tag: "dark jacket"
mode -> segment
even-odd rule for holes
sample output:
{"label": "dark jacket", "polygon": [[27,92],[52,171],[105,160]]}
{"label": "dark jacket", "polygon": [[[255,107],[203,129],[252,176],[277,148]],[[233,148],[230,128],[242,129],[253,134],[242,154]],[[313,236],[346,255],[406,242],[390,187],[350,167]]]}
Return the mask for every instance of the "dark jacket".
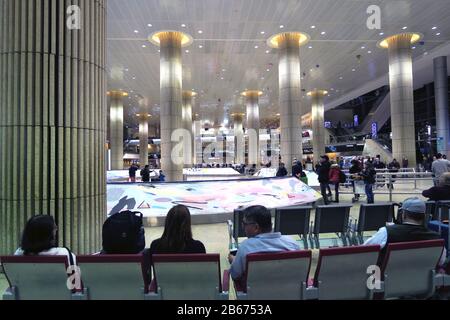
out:
{"label": "dark jacket", "polygon": [[329,183],[329,173],[331,165],[331,163],[329,162],[324,162],[316,168],[316,172],[318,176],[318,181],[321,183]]}
{"label": "dark jacket", "polygon": [[425,227],[420,225],[400,224],[397,224],[386,227],[388,237],[387,240],[387,244],[392,243],[406,242],[421,241],[439,239],[440,235],[437,233],[428,229]]}
{"label": "dark jacket", "polygon": [[145,182],[150,182],[150,170],[147,168],[143,168],[145,169],[141,170],[140,174],[142,178],[142,181]]}
{"label": "dark jacket", "polygon": [[374,184],[376,181],[376,173],[375,169],[372,168],[374,167],[370,167],[370,168],[363,170],[360,174],[363,178],[365,184]]}
{"label": "dark jacket", "polygon": [[282,167],[280,167],[277,172],[276,175],[278,177],[284,177],[288,175],[287,169],[284,167],[280,168]]}
{"label": "dark jacket", "polygon": [[433,187],[427,190],[423,191],[422,195],[430,200],[436,201],[445,200],[450,200],[450,186],[436,186],[438,187]]}
{"label": "dark jacket", "polygon": [[138,172],[138,167],[134,165],[130,167],[129,170],[129,177],[135,177],[136,175],[137,170]]}
{"label": "dark jacket", "polygon": [[299,163],[298,163],[292,167],[292,176],[295,177],[300,177],[302,172],[303,172],[303,168],[301,164]]}

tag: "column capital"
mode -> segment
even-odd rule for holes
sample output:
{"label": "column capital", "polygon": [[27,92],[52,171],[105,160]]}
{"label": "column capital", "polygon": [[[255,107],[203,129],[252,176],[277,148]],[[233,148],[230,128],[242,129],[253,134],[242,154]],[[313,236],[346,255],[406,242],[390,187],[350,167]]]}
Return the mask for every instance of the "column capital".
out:
{"label": "column capital", "polygon": [[245,117],[246,113],[232,113],[231,115],[234,121],[234,122],[239,121],[243,121],[244,117]]}
{"label": "column capital", "polygon": [[129,96],[128,92],[121,90],[112,90],[107,92],[107,96],[111,97],[112,98],[118,98],[127,97]]}
{"label": "column capital", "polygon": [[306,44],[310,41],[310,37],[308,34],[301,32],[285,32],[274,35],[267,40],[267,44],[269,47],[277,49],[281,47],[283,43],[284,43],[288,40],[292,40],[298,42],[299,47]]}
{"label": "column capital", "polygon": [[137,117],[141,119],[145,119],[153,117],[152,116],[151,114],[147,113],[140,113],[136,114],[136,118]]}
{"label": "column capital", "polygon": [[193,37],[188,34],[179,31],[171,30],[161,30],[163,31],[158,31],[150,35],[148,39],[151,43],[157,46],[160,46],[162,40],[174,39],[178,39],[180,42],[182,47],[186,47],[192,44],[193,42]]}
{"label": "column capital", "polygon": [[383,39],[377,43],[377,47],[384,49],[388,49],[391,44],[398,41],[405,40],[409,40],[411,43],[411,45],[418,42],[419,41],[424,37],[421,33],[413,32],[404,32],[406,33],[401,33],[388,36]]}
{"label": "column capital", "polygon": [[310,97],[323,97],[327,95],[328,95],[328,91],[320,89],[320,90],[318,89],[314,89],[316,90],[313,90],[307,93],[307,96]]}
{"label": "column capital", "polygon": [[185,90],[187,91],[183,91],[182,94],[182,95],[184,99],[188,98],[192,98],[197,96],[197,93],[193,91],[191,91]]}
{"label": "column capital", "polygon": [[263,95],[263,92],[258,90],[247,90],[241,93],[242,96],[250,98],[255,97],[259,97]]}

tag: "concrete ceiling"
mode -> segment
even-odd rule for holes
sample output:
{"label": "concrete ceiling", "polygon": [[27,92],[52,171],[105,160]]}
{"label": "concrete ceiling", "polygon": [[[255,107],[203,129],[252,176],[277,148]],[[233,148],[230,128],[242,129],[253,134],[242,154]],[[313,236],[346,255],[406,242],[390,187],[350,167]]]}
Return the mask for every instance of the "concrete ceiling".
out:
{"label": "concrete ceiling", "polygon": [[[194,112],[202,118],[221,124],[230,111],[244,110],[239,93],[248,88],[264,90],[260,105],[262,118],[274,118],[278,112],[278,53],[266,46],[266,41],[271,35],[284,31],[302,31],[311,35],[311,42],[300,50],[302,73],[302,87],[306,92],[315,88],[329,89],[331,95],[325,99],[328,107],[333,107],[374,89],[387,83],[388,62],[387,51],[377,47],[376,43],[387,35],[407,31],[421,32],[424,36],[423,43],[416,45],[413,51],[415,61],[422,61],[422,66],[415,76],[424,79],[431,79],[432,71],[431,53],[450,55],[450,0],[217,0],[108,0],[108,89],[124,89],[131,93],[127,103],[127,123],[134,126],[134,115],[138,109],[138,100],[143,97],[148,99],[153,122],[159,121],[159,49],[147,41],[147,37],[153,32],[165,29],[179,30],[188,33],[195,39],[190,47],[183,49],[183,89],[196,91],[200,94],[196,99]],[[369,30],[366,23],[369,16],[366,11],[370,5],[378,5],[381,9],[381,30]],[[306,96],[303,101],[303,110],[309,110],[310,102]]]}

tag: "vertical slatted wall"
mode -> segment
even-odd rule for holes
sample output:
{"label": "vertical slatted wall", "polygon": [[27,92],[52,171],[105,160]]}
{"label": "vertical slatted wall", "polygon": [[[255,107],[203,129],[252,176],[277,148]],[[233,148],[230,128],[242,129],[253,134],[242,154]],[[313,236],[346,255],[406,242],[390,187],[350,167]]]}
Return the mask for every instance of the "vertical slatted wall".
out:
{"label": "vertical slatted wall", "polygon": [[[0,0],[0,254],[11,254],[20,244],[20,236],[26,221],[32,216],[38,214],[49,214],[55,217],[59,228],[59,245],[69,246],[75,253],[89,253],[99,249],[101,241],[101,228],[106,212],[105,154],[104,149],[106,137],[106,95],[105,68],[106,0]],[[68,15],[65,10],[71,5],[78,5],[81,9],[81,30],[69,30],[66,25]]]}

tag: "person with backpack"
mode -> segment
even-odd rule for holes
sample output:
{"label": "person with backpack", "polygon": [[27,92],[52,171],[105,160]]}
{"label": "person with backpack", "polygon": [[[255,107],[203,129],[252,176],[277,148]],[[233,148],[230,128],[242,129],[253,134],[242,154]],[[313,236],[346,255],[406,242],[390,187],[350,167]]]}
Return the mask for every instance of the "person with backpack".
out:
{"label": "person with backpack", "polygon": [[374,202],[374,197],[373,188],[376,181],[376,172],[371,162],[367,161],[364,166],[365,166],[365,169],[359,174],[360,176],[364,181],[365,187],[365,191],[367,198],[367,203],[369,204],[373,204]]}
{"label": "person with backpack", "polygon": [[329,179],[330,183],[334,185],[335,189],[335,202],[339,204],[339,187],[341,183],[345,183],[346,181],[346,177],[345,175],[337,163],[333,163],[331,166],[329,173]]}
{"label": "person with backpack", "polygon": [[103,248],[100,254],[140,254],[145,248],[145,231],[143,225],[143,214],[139,212],[135,212],[127,210],[125,211],[119,212],[112,215],[104,222],[102,230],[102,244]]}

